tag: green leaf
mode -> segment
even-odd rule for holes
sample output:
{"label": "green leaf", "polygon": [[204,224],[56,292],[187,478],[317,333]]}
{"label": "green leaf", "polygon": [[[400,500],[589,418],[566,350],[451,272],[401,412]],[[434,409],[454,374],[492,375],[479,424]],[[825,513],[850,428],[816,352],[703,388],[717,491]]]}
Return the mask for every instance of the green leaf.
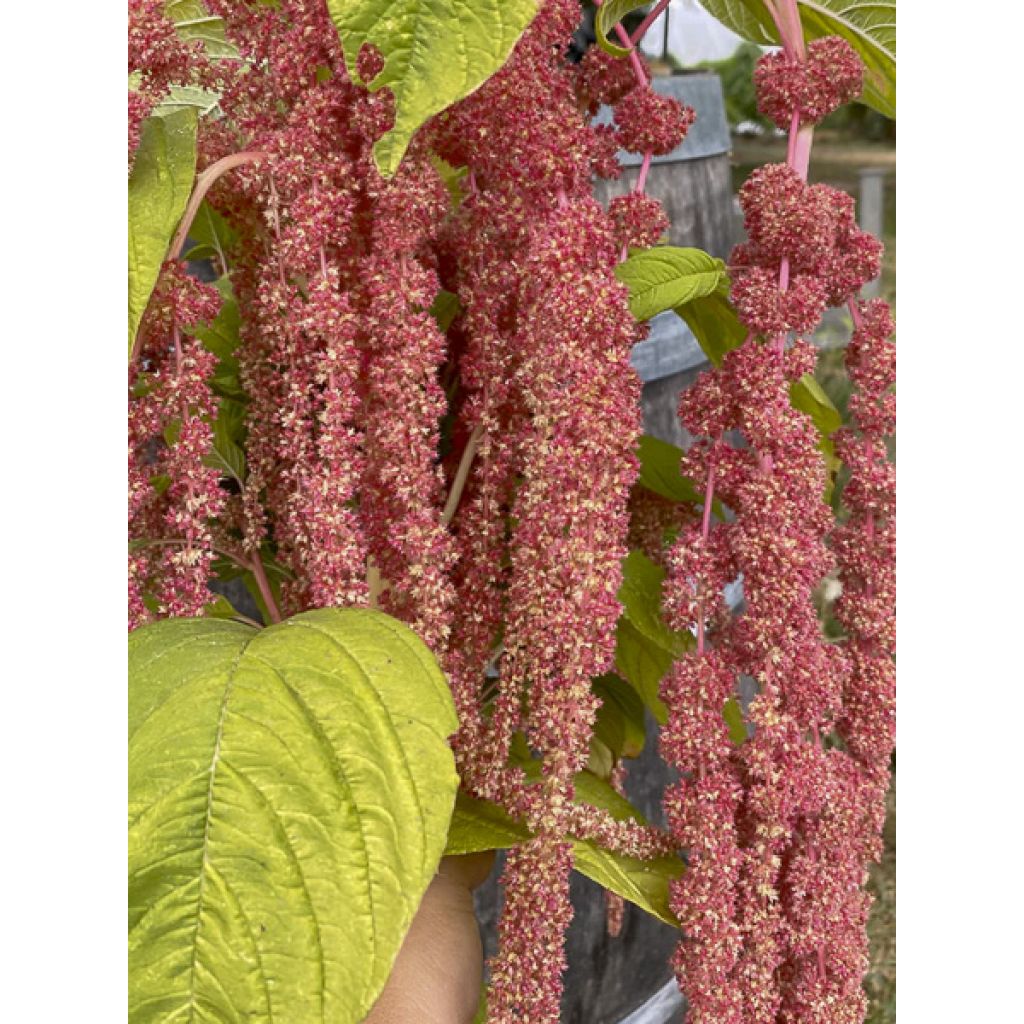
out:
{"label": "green leaf", "polygon": [[638,483],[667,500],[703,506],[704,496],[690,478],[681,475],[680,462],[683,452],[681,448],[647,434],[641,437],[637,450],[640,463]]}
{"label": "green leaf", "polygon": [[139,325],[167,254],[168,247],[186,206],[192,187],[196,163],[196,111],[187,107],[165,117],[149,117],[145,123],[128,184],[128,254],[129,272],[128,295],[128,348],[131,355]]}
{"label": "green leaf", "polygon": [[213,426],[212,450],[203,460],[204,464],[217,469],[223,474],[233,477],[240,485],[244,485],[246,477],[246,462],[244,450],[241,443],[245,435],[245,420],[246,410],[244,404],[223,397],[219,403],[218,414]]}
{"label": "green leaf", "polygon": [[728,299],[728,280],[724,276],[717,289],[684,305],[673,308],[674,312],[686,322],[704,353],[713,365],[719,366],[727,352],[740,346],[749,334],[748,330],[739,320]]}
{"label": "green leaf", "polygon": [[178,34],[184,39],[201,41],[208,56],[212,58],[239,58],[239,51],[226,38],[223,20],[208,13],[200,0],[166,0],[165,13],[174,22]]}
{"label": "green leaf", "polygon": [[667,310],[674,309],[714,292],[726,277],[725,264],[700,249],[669,246],[658,246],[650,249],[635,251],[624,261],[615,267],[616,277],[628,287],[630,310],[639,323]]}
{"label": "green leaf", "polygon": [[153,113],[158,116],[164,116],[184,108],[194,108],[199,116],[209,115],[218,109],[220,94],[194,86],[185,86],[171,85],[167,93],[153,109]]}
{"label": "green leaf", "polygon": [[830,503],[834,489],[836,474],[842,464],[835,454],[835,447],[830,435],[842,426],[842,416],[820,384],[809,372],[790,385],[790,399],[793,407],[808,414],[821,435],[818,446],[822,453],[827,473],[827,480],[824,495],[825,502]]}
{"label": "green leaf", "polygon": [[842,424],[842,416],[826,393],[812,374],[808,373],[790,384],[790,398],[792,406],[797,410],[807,413],[821,434],[826,437],[837,431]]}
{"label": "green leaf", "polygon": [[415,131],[429,118],[472,92],[503,66],[518,40],[537,12],[536,0],[327,0],[328,9],[339,35],[350,75],[358,82],[357,57],[364,43],[373,43],[386,60],[383,71],[367,86],[373,91],[386,87],[392,89],[396,105],[395,126],[374,145],[374,158],[382,175],[393,176]]}
{"label": "green leaf", "polygon": [[746,741],[748,733],[741,705],[735,698],[731,698],[725,702],[723,709],[723,717],[728,727],[730,739],[734,744],[739,745]]}
{"label": "green leaf", "polygon": [[615,661],[619,673],[633,686],[659,723],[664,724],[667,719],[667,710],[659,695],[659,685],[675,659],[691,646],[693,641],[689,633],[672,631],[662,619],[662,586],[666,572],[638,550],[634,550],[623,560],[623,581],[618,596],[623,606],[623,613],[617,625]]}
{"label": "green leaf", "polygon": [[431,654],[410,629],[383,614],[363,608],[310,611],[263,631],[216,619],[165,620],[137,631],[129,637],[129,1020],[259,1021],[362,1021],[387,979],[399,947],[443,851],[457,784],[452,754],[446,740],[458,724],[447,685]]}
{"label": "green leaf", "polygon": [[430,161],[443,181],[449,194],[453,207],[459,207],[464,195],[461,183],[468,174],[468,166],[455,167],[434,153],[430,153]]}
{"label": "green leaf", "polygon": [[[890,118],[896,118],[896,0],[797,0],[805,36],[808,40],[835,35],[843,37],[855,48],[865,65],[864,91],[861,98],[864,103]],[[763,45],[780,45],[779,35],[762,0],[701,0],[702,5],[717,19],[744,38]]]}
{"label": "green leaf", "polygon": [[440,290],[429,310],[431,314],[436,320],[441,331],[445,333],[457,315],[462,312],[462,307],[457,295],[445,290]]}
{"label": "green leaf", "polygon": [[[189,230],[189,238],[196,244],[196,248],[203,247],[217,254],[223,264],[225,250],[229,249],[237,243],[238,235],[225,218],[215,210],[205,200],[200,204]],[[225,283],[228,295],[230,292],[230,282],[225,278],[221,278],[216,284],[217,288],[222,288],[221,281]],[[191,251],[186,254],[186,258],[195,258]]]}
{"label": "green leaf", "polygon": [[618,57],[627,57],[630,51],[617,43],[612,43],[611,38],[616,24],[633,11],[651,6],[650,0],[606,0],[597,10],[595,20],[595,31],[597,44],[607,52]]}
{"label": "green leaf", "polygon": [[622,604],[625,617],[644,636],[673,655],[680,655],[685,648],[680,636],[666,625],[661,614],[662,587],[666,574],[664,569],[652,561],[640,550],[632,550],[623,561],[623,580],[617,596]]}
{"label": "green leaf", "polygon": [[[668,905],[668,889],[670,880],[682,874],[684,866],[680,858],[667,856],[645,861],[611,852],[591,841],[573,840],[574,867],[583,874],[669,924],[678,928],[678,923]],[[508,849],[532,838],[529,830],[506,814],[503,809],[488,801],[477,800],[460,791],[457,797],[446,848],[445,855],[481,852],[494,849]],[[579,796],[580,781],[587,773],[576,776],[577,796]],[[595,789],[600,781],[588,776],[595,781],[590,788]]]}
{"label": "green leaf", "polygon": [[624,616],[618,622],[616,632],[615,664],[618,671],[637,691],[644,703],[659,724],[664,725],[667,720],[667,708],[658,695],[660,683],[672,664],[673,655],[643,636]]}
{"label": "green leaf", "polygon": [[594,733],[595,738],[603,744],[618,758],[634,758],[642,752],[646,738],[643,702],[635,689],[618,676],[609,673],[593,680],[592,689],[602,702],[597,714]]}
{"label": "green leaf", "polygon": [[247,395],[242,387],[239,375],[239,363],[234,354],[240,343],[240,313],[229,278],[223,276],[214,283],[223,300],[217,316],[212,323],[194,328],[192,332],[219,360],[210,381],[213,390],[222,397],[240,402],[247,402]]}
{"label": "green leaf", "polygon": [[669,882],[683,873],[685,866],[679,857],[665,856],[646,861],[612,852],[593,843],[574,841],[573,846],[575,869],[589,878],[673,927],[680,927],[669,905]]}
{"label": "green leaf", "polygon": [[204,617],[222,619],[232,619],[237,618],[239,614],[227,598],[222,595],[217,595],[215,599],[205,606],[203,613]]}
{"label": "green leaf", "polygon": [[473,798],[460,789],[457,794],[454,810],[450,821],[445,856],[477,853],[497,849],[508,849],[529,839],[531,834],[527,827],[512,818],[494,802]]}

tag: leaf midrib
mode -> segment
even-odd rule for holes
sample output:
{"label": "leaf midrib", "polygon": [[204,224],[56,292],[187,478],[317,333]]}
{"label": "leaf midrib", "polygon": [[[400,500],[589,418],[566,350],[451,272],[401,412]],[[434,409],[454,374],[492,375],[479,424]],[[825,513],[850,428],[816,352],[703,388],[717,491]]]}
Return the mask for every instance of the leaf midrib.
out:
{"label": "leaf midrib", "polygon": [[188,1021],[192,1024],[195,1020],[196,1006],[196,975],[198,964],[198,938],[203,915],[203,904],[206,874],[209,867],[208,855],[210,831],[213,815],[214,788],[229,698],[234,685],[236,671],[243,655],[248,648],[252,638],[246,638],[243,643],[229,669],[220,707],[215,743],[210,765],[210,778],[208,786],[202,851],[196,909],[196,921],[192,939],[192,953],[190,967],[188,989],[189,996],[188,1011]]}

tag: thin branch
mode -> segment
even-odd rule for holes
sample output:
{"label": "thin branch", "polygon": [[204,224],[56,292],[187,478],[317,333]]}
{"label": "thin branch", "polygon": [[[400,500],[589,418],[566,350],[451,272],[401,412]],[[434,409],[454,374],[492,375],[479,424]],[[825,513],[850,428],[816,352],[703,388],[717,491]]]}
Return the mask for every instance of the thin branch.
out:
{"label": "thin branch", "polygon": [[169,259],[179,259],[189,230],[200,205],[205,196],[217,179],[227,172],[238,167],[264,159],[269,155],[266,151],[244,151],[223,157],[201,173],[198,178],[179,225],[169,248]]}
{"label": "thin branch", "polygon": [[477,424],[474,428],[464,450],[451,487],[442,515],[442,522],[447,525],[453,520],[456,511],[483,433],[483,424]]}

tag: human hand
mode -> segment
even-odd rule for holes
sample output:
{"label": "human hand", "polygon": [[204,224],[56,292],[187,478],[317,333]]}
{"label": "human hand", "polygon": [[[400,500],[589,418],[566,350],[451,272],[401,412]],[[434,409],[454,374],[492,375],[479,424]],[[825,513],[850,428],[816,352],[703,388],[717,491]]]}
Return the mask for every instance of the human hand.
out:
{"label": "human hand", "polygon": [[483,952],[473,906],[472,891],[485,880],[493,865],[494,851],[485,853],[443,858],[436,875],[426,891],[401,948],[387,984],[363,1024],[470,1024],[477,1009],[483,973]]}

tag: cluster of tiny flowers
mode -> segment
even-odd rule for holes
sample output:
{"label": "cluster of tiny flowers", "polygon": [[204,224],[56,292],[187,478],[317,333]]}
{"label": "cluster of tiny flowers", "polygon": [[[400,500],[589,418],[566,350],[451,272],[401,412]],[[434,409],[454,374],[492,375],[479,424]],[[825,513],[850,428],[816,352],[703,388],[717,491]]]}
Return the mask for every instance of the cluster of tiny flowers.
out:
{"label": "cluster of tiny flowers", "polygon": [[[832,565],[823,540],[831,518],[822,499],[825,477],[813,424],[789,404],[789,383],[808,368],[809,346],[799,345],[787,354],[779,346],[750,341],[727,355],[719,372],[705,375],[680,398],[680,419],[700,439],[684,457],[684,471],[733,509],[735,520],[708,529],[694,524],[682,533],[670,556],[668,607],[679,628],[697,629],[698,650],[677,663],[662,689],[671,716],[661,739],[663,756],[683,774],[666,794],[665,807],[674,838],[689,850],[690,869],[672,888],[673,907],[686,934],[674,962],[697,1021],[773,1020],[781,998],[775,974],[785,959],[784,922],[778,900],[781,860],[802,817],[814,803],[816,750],[799,742],[802,727],[824,728],[838,708],[841,659],[822,639],[811,598],[814,587]],[[722,711],[741,674],[757,679],[761,690],[748,711],[755,734],[738,748],[731,743]],[[743,574],[744,614],[730,620],[722,606],[723,586]],[[739,433],[744,447],[728,442]]]}
{"label": "cluster of tiny flowers", "polygon": [[[797,135],[860,89],[858,59],[842,40],[819,40],[799,57],[792,46],[762,59],[757,76],[761,108],[791,132],[789,163],[756,170],[739,194],[749,239],[732,254],[733,300],[750,336],[681,397],[679,418],[698,440],[684,458],[684,471],[733,512],[727,523],[686,527],[669,557],[668,604],[676,626],[697,631],[698,650],[677,663],[662,689],[671,716],[661,738],[663,756],[680,770],[680,781],[666,792],[666,811],[675,840],[689,849],[689,871],[672,888],[673,906],[685,933],[674,964],[696,1021],[719,1024],[860,1022],[866,1010],[861,981],[867,965],[865,863],[875,852],[891,742],[891,655],[879,651],[891,637],[891,473],[879,435],[893,424],[890,353],[879,348],[891,327],[877,306],[855,307],[859,324],[847,364],[859,391],[852,408],[861,433],[839,432],[835,451],[852,468],[851,521],[830,539],[831,515],[823,500],[826,479],[815,427],[789,404],[789,385],[814,368],[814,348],[800,339],[786,349],[786,334],[811,332],[826,306],[844,303],[879,270],[881,247],[856,227],[851,198],[826,186],[807,184]],[[885,637],[865,652],[854,644],[844,650],[823,640],[811,594],[837,560],[849,582],[836,613],[851,635]],[[722,713],[742,674],[759,684],[746,716],[754,734],[737,747],[730,744]],[[742,574],[744,612],[731,617],[721,609],[722,586]],[[821,738],[837,728],[847,748],[826,748]]]}
{"label": "cluster of tiny flowers", "polygon": [[739,316],[756,334],[772,337],[789,332],[805,333],[813,330],[827,305],[839,305],[880,272],[881,243],[856,226],[852,197],[825,184],[809,185],[795,169],[784,164],[764,166],[753,173],[741,189],[739,197],[749,240],[732,253],[731,264],[735,279],[731,295]]}
{"label": "cluster of tiny flowers", "polygon": [[[846,824],[847,835],[840,849],[847,851],[847,873],[862,885],[866,866],[881,855],[880,833],[885,820],[885,796],[889,783],[889,765],[895,742],[895,471],[888,458],[886,439],[895,430],[895,346],[891,339],[895,327],[888,307],[881,299],[865,303],[851,302],[855,328],[846,352],[847,372],[856,389],[849,406],[854,426],[843,429],[837,439],[837,451],[852,471],[843,493],[843,501],[850,518],[834,530],[833,538],[843,590],[834,610],[846,633],[846,646],[851,666],[838,728],[855,767],[849,785],[859,802],[860,814]],[[860,947],[850,950],[848,970],[857,976],[847,1002],[856,1011],[860,977],[866,968],[867,950],[864,929],[868,903],[850,908],[859,915],[847,934],[861,937]],[[851,1013],[849,1019],[859,1024],[861,1018]]]}
{"label": "cluster of tiny flowers", "polygon": [[173,85],[212,85],[217,78],[215,70],[205,56],[200,42],[184,40],[176,31],[174,24],[165,14],[166,0],[129,0],[128,43],[128,70],[131,82],[128,93],[128,163],[130,172],[141,135],[142,124],[154,106],[166,97]]}
{"label": "cluster of tiny flowers", "polygon": [[212,521],[223,511],[224,499],[217,471],[206,466],[212,445],[212,421],[217,408],[209,384],[216,360],[189,331],[215,318],[221,300],[215,290],[188,277],[178,263],[168,262],[162,270],[129,379],[129,537],[134,543],[129,556],[129,628],[135,628],[154,616],[198,616],[210,600],[207,584],[213,546]]}
{"label": "cluster of tiny flowers", "polygon": [[618,130],[618,139],[622,148],[633,153],[664,155],[675,149],[683,140],[695,117],[693,109],[683,105],[673,97],[661,95],[650,89],[636,88],[626,95],[615,107],[614,119]]}
{"label": "cluster of tiny flowers", "polygon": [[840,37],[825,37],[808,42],[805,55],[798,56],[785,49],[766,55],[758,61],[754,76],[759,111],[784,131],[789,130],[797,111],[800,124],[817,124],[829,114],[858,97],[862,88],[863,67],[853,48]]}
{"label": "cluster of tiny flowers", "polygon": [[[574,0],[545,2],[505,67],[476,93],[438,118],[431,135],[434,148],[450,163],[467,165],[465,196],[440,248],[442,277],[465,308],[452,332],[461,343],[462,438],[478,432],[480,449],[463,504],[453,523],[461,556],[456,574],[460,615],[446,662],[463,723],[455,744],[463,783],[478,795],[498,800],[529,824],[539,837],[508,860],[503,879],[505,898],[498,955],[491,964],[490,1021],[557,1021],[564,958],[562,932],[571,915],[566,875],[572,860],[564,836],[589,836],[622,851],[648,857],[667,850],[663,839],[643,827],[573,803],[573,775],[585,766],[597,707],[590,680],[611,668],[620,606],[616,598],[629,525],[629,497],[636,473],[634,444],[639,431],[639,383],[628,362],[638,332],[613,269],[623,246],[651,244],[668,226],[659,205],[638,194],[605,212],[590,196],[592,173],[618,175],[614,153],[623,146],[622,127],[593,128],[588,117],[600,101],[620,105],[637,87],[628,65],[592,54],[576,68],[562,57],[580,12]],[[513,733],[521,730],[542,764],[542,782],[533,784],[507,761]],[[497,666],[498,692],[490,716],[483,715],[479,695],[487,665]],[[677,124],[655,144],[675,147],[686,128]]]}

